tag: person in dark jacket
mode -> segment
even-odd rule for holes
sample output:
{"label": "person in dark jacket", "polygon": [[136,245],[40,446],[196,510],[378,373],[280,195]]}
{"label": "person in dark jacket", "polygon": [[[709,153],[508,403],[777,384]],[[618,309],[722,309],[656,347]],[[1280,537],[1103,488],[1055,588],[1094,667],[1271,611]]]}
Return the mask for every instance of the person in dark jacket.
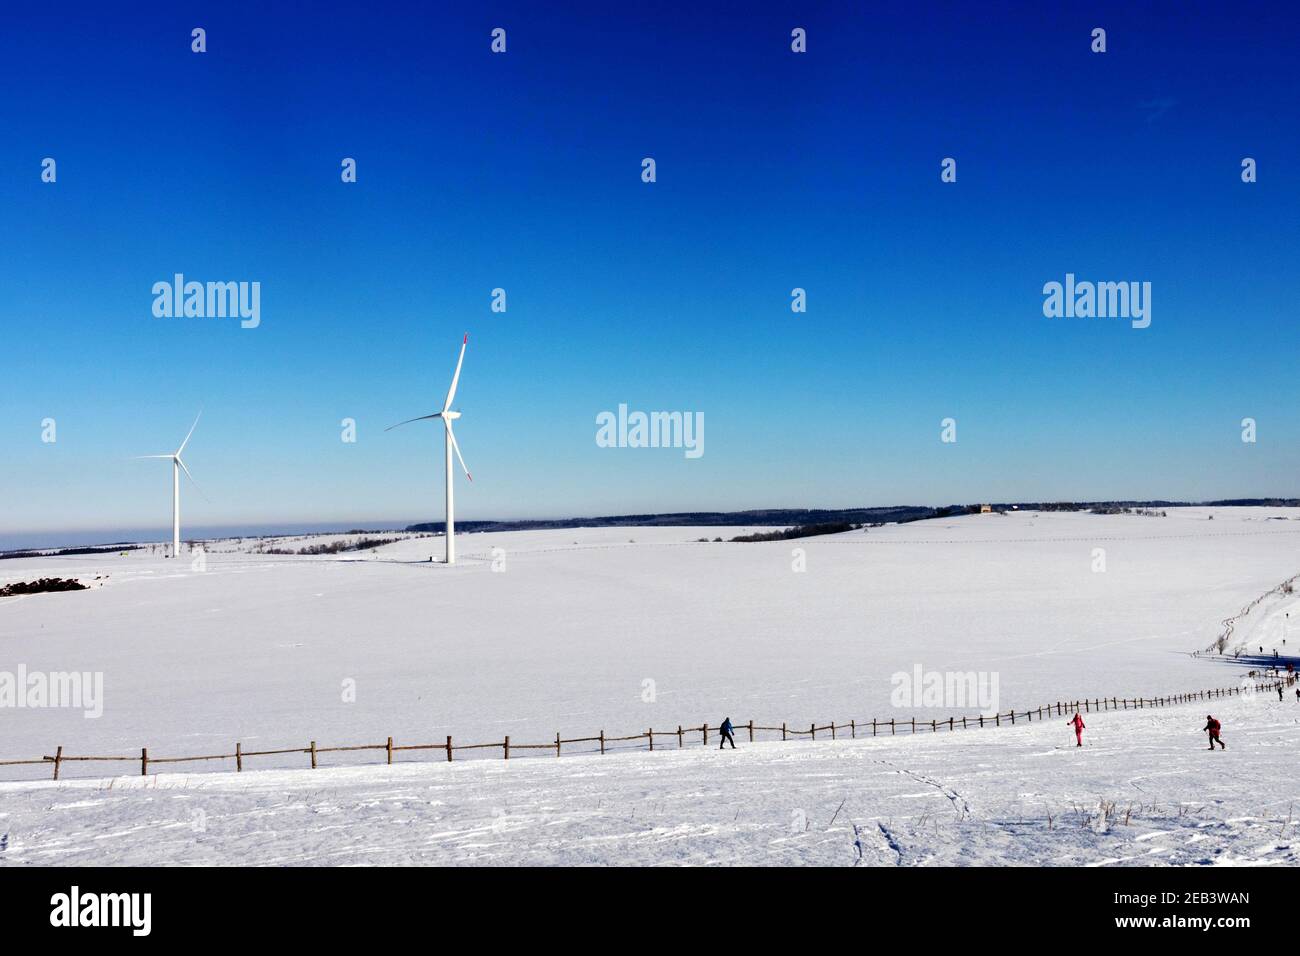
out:
{"label": "person in dark jacket", "polygon": [[724,720],[720,728],[722,739],[720,743],[719,749],[724,749],[726,743],[730,742],[732,749],[736,749],[733,734],[733,725],[728,716]]}
{"label": "person in dark jacket", "polygon": [[1220,748],[1226,750],[1226,746],[1220,737],[1221,726],[1220,722],[1211,715],[1207,715],[1207,723],[1203,730],[1209,734],[1209,749],[1213,751],[1215,742],[1219,743]]}

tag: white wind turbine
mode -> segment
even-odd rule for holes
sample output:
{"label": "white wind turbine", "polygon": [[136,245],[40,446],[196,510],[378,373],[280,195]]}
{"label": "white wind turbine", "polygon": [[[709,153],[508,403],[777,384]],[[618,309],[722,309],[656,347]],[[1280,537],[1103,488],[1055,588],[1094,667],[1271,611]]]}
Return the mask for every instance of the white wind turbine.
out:
{"label": "white wind turbine", "polygon": [[180,537],[179,474],[182,469],[198,490],[198,485],[181,458],[182,453],[194,431],[201,416],[201,410],[188,433],[178,449],[173,454],[134,456],[138,459],[171,459],[173,466],[173,497],[172,520],[172,551],[170,556],[174,558],[179,555]]}
{"label": "white wind turbine", "polygon": [[467,332],[464,337],[452,381],[443,406],[440,412],[411,419],[388,427],[385,431],[416,421],[435,419],[441,419],[444,426],[446,501],[445,539],[446,543],[446,565],[454,564],[455,559],[454,536],[453,463],[452,457],[453,451],[465,471],[467,479],[472,481],[472,477],[468,471],[455,438],[452,426],[452,422],[461,416],[461,412],[450,410],[455,395],[468,339]]}

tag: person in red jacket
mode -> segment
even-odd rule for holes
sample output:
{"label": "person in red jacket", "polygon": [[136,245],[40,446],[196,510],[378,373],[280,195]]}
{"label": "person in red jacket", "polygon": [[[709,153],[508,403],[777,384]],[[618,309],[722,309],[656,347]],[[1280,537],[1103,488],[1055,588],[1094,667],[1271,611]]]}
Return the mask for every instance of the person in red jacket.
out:
{"label": "person in red jacket", "polygon": [[1085,727],[1084,721],[1077,711],[1073,718],[1067,722],[1067,725],[1073,726],[1076,734],[1076,746],[1082,747],[1081,738],[1082,732]]}
{"label": "person in red jacket", "polygon": [[1213,751],[1216,741],[1220,746],[1220,748],[1226,750],[1226,746],[1220,738],[1221,724],[1211,715],[1207,715],[1207,723],[1203,730],[1209,734],[1209,749]]}

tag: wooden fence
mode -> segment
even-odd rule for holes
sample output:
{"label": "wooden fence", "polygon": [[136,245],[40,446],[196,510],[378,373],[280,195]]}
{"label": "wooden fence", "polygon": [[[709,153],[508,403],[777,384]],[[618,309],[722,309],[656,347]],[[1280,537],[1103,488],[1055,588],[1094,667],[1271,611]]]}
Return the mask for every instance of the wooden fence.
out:
{"label": "wooden fence", "polygon": [[[1294,676],[1285,679],[1153,698],[1097,698],[1057,702],[1029,710],[971,716],[967,715],[926,720],[906,719],[834,722],[802,729],[783,723],[779,726],[758,725],[752,720],[744,724],[732,724],[736,733],[747,732],[749,742],[754,742],[756,733],[780,734],[781,741],[803,738],[816,740],[819,733],[832,739],[884,736],[1007,726],[1082,713],[1153,708],[1218,699],[1262,691],[1275,691],[1281,685],[1290,686],[1296,681]],[[564,745],[599,744],[598,753],[604,754],[609,744],[645,740],[650,751],[656,750],[656,739],[674,741],[678,749],[685,747],[687,735],[699,735],[702,744],[709,744],[711,729],[721,744],[719,729],[706,724],[696,727],[677,726],[676,730],[652,730],[626,736],[607,736],[602,729],[597,736],[563,739],[558,731],[553,742],[524,744],[513,743],[507,734],[502,741],[476,744],[453,744],[452,735],[440,743],[396,745],[391,735],[384,743],[326,747],[319,747],[314,739],[305,747],[245,751],[237,741],[233,753],[172,757],[150,757],[147,746],[136,756],[81,756],[65,754],[62,745],[53,754],[34,759],[0,761],[0,766],[52,765],[54,781],[59,779],[64,762],[139,762],[141,775],[148,775],[150,766],[233,759],[236,772],[242,772],[246,758],[294,754],[310,755],[310,767],[316,769],[319,754],[384,750],[387,764],[392,764],[395,753],[418,751],[437,751],[450,763],[456,752],[501,749],[504,760],[510,758],[512,751],[553,751],[558,758]]]}

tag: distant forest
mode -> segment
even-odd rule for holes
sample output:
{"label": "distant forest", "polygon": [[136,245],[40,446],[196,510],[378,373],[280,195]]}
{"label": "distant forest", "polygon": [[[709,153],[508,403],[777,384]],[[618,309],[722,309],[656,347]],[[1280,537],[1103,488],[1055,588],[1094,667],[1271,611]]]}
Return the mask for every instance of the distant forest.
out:
{"label": "distant forest", "polygon": [[[915,505],[846,509],[768,509],[732,512],[689,512],[565,518],[561,519],[457,521],[457,531],[464,532],[540,530],[601,527],[674,526],[775,526],[803,527],[817,525],[877,525],[949,517],[980,512],[980,503],[936,507]],[[1244,498],[1199,502],[1160,500],[1128,500],[1073,502],[988,502],[993,511],[1092,511],[1115,512],[1121,509],[1155,509],[1186,506],[1245,506],[1300,507],[1300,498]],[[425,522],[405,527],[408,532],[442,533],[446,530],[444,522]]]}
{"label": "distant forest", "polygon": [[[1166,508],[1192,506],[1241,507],[1300,507],[1300,498],[1233,498],[1199,502],[1156,500],[994,502],[940,506],[909,505],[844,509],[765,509],[729,512],[712,511],[577,517],[558,519],[458,521],[457,530],[463,533],[608,527],[687,526],[701,527],[754,526],[790,529],[738,537],[747,540],[767,540],[831,533],[858,527],[900,523],[978,513],[986,504],[993,512],[1026,511],[1089,511],[1102,514],[1132,513],[1147,514]],[[108,554],[139,549],[141,545],[123,543],[94,546],[0,551],[0,559]],[[434,534],[445,532],[444,522],[425,522],[406,526],[404,532]],[[391,529],[355,529],[345,532],[318,530],[307,534],[383,535]],[[237,538],[265,539],[300,536],[290,531],[271,534],[241,535]],[[330,546],[312,554],[355,549],[359,546],[355,542]],[[367,541],[360,547],[372,547],[381,542]]]}
{"label": "distant forest", "polygon": [[0,559],[9,559],[35,557],[49,557],[106,554],[140,549],[140,545],[132,544],[114,544],[116,545],[85,547],[73,547],[43,550],[28,549],[9,551],[0,551]]}

